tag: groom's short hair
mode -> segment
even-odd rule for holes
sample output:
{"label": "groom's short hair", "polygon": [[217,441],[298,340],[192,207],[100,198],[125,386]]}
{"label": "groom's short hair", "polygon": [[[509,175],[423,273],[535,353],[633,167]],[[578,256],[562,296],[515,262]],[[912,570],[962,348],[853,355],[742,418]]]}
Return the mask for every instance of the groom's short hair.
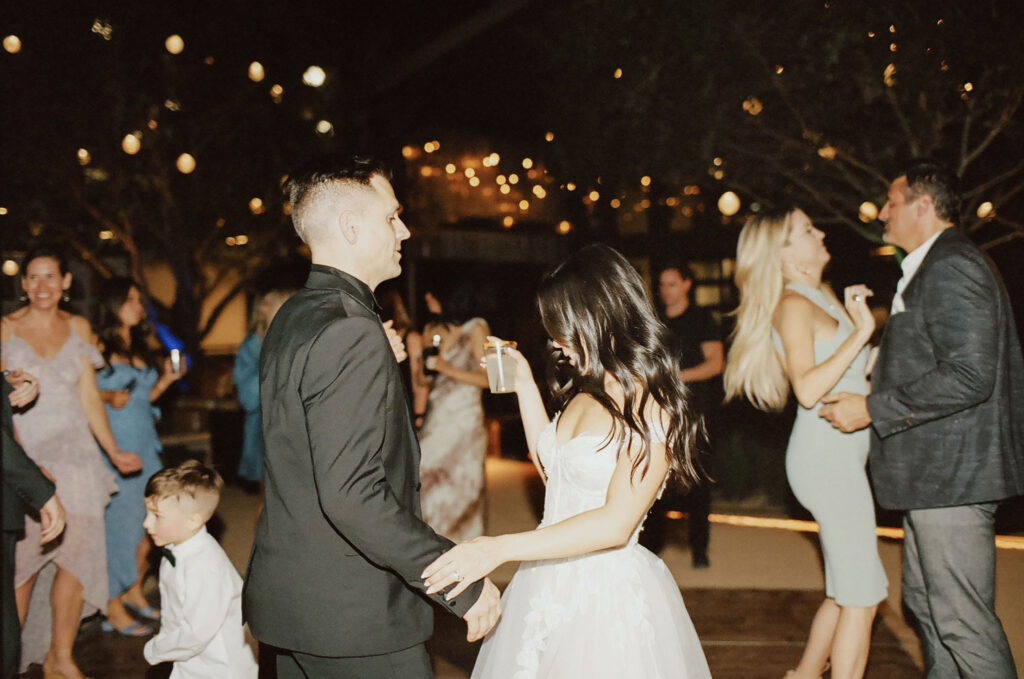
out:
{"label": "groom's short hair", "polygon": [[375,158],[363,156],[330,155],[314,158],[289,175],[283,187],[289,202],[292,221],[297,234],[307,245],[323,236],[320,229],[326,226],[317,216],[315,206],[325,197],[337,196],[339,189],[357,187],[368,188],[373,177],[378,175],[390,181],[393,175],[383,162]]}

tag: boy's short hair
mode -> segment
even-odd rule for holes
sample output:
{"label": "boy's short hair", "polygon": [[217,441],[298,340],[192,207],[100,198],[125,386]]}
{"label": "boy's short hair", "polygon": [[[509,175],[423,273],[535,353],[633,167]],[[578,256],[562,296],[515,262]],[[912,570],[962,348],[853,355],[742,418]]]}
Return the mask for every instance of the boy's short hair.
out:
{"label": "boy's short hair", "polygon": [[224,483],[220,475],[213,469],[194,459],[189,459],[174,467],[165,468],[155,474],[148,480],[145,490],[146,499],[160,500],[171,497],[181,500],[182,496],[186,496],[196,503],[198,511],[202,514],[204,522],[209,520],[217,508]]}

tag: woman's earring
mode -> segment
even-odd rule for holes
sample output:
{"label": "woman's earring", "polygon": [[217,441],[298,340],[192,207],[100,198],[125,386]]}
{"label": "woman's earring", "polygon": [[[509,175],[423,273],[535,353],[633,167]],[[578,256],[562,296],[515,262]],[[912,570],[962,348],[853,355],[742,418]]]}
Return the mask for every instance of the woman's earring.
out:
{"label": "woman's earring", "polygon": [[61,298],[62,302],[66,303],[70,302],[71,299],[69,293],[66,291],[64,291]]}
{"label": "woman's earring", "polygon": [[29,298],[27,294],[23,292],[19,297],[19,302],[23,302],[21,303],[27,302]]}

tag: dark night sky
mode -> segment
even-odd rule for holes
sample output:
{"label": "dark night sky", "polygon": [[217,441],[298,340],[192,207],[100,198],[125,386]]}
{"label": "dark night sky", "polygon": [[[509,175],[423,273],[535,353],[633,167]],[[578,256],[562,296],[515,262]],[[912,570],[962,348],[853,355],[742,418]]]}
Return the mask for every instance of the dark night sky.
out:
{"label": "dark night sky", "polygon": [[[320,64],[328,71],[328,82],[314,100],[345,134],[396,153],[402,144],[451,133],[479,136],[497,144],[535,144],[545,130],[544,103],[553,94],[545,88],[544,65],[523,38],[525,32],[557,41],[563,37],[544,2],[420,2],[389,0],[367,3],[341,2],[265,3],[209,0],[205,2],[5,2],[0,11],[0,34],[17,33],[24,43],[20,55],[2,55],[0,70],[17,60],[18,76],[33,84],[30,97],[82,101],[90,96],[83,88],[95,87],[94,56],[111,46],[89,30],[95,19],[110,23],[124,59],[120,67],[131,71],[133,51],[161,52],[165,36],[180,32],[187,48],[177,59],[194,67],[209,55],[217,60],[208,70],[220,75],[203,81],[213,89],[219,79],[243,81],[247,63],[259,59],[269,73],[264,84],[283,82],[288,96],[312,96],[298,81],[307,65]],[[21,107],[17,98],[3,107],[20,123],[38,116],[31,101]],[[1002,252],[996,254],[1011,287],[1024,287],[1017,270]],[[850,233],[836,231],[830,242],[839,250],[863,245]],[[435,59],[424,58],[422,52],[448,38],[458,43]],[[858,275],[858,267],[836,267],[839,279]],[[385,86],[412,64],[413,73],[399,82]],[[484,22],[497,16],[494,26],[480,30],[473,22]],[[886,280],[886,264],[871,263]],[[74,136],[74,130],[63,129],[59,134]]]}

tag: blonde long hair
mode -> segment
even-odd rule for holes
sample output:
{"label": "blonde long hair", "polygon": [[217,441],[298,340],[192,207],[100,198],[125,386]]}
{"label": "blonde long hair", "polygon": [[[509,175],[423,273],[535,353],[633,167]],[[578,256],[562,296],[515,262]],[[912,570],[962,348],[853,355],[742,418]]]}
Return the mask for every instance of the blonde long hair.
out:
{"label": "blonde long hair", "polygon": [[730,400],[741,396],[745,397],[761,410],[772,411],[782,410],[788,400],[790,385],[772,341],[772,318],[785,286],[779,250],[788,242],[795,207],[785,211],[756,217],[743,228],[739,237],[737,249],[737,267],[735,281],[740,293],[740,303],[735,312],[736,322],[724,375],[726,398]]}

